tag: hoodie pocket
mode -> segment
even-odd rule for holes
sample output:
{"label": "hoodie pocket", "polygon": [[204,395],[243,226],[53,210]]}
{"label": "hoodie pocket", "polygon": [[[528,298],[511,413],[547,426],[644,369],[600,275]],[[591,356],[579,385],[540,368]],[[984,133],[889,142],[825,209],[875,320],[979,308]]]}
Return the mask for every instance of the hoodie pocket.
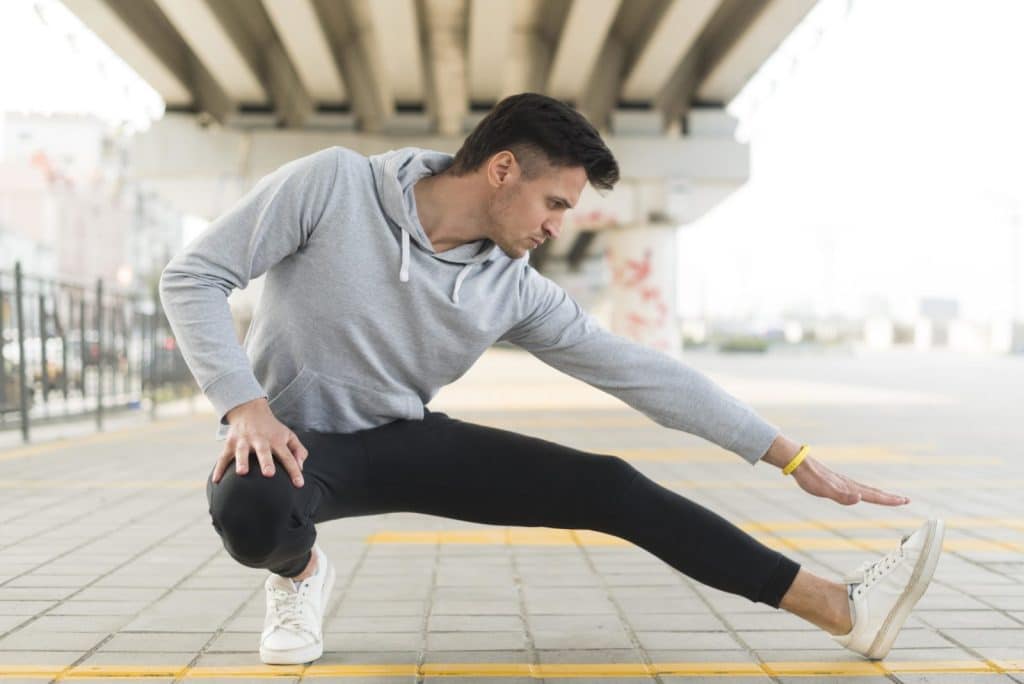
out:
{"label": "hoodie pocket", "polygon": [[418,396],[407,390],[377,388],[361,380],[327,375],[303,366],[298,375],[268,404],[278,420],[295,429],[305,429],[323,432],[338,432],[347,433],[374,427],[400,419],[421,419],[423,415]]}

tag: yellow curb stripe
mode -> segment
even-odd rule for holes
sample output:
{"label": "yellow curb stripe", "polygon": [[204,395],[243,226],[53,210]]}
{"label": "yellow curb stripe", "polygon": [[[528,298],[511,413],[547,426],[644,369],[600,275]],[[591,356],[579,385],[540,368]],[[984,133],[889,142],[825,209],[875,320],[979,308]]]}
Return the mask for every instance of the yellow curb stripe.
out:
{"label": "yellow curb stripe", "polygon": [[[970,478],[958,479],[915,479],[910,478],[899,480],[874,480],[869,484],[884,489],[905,490],[936,489],[1018,489],[1024,486],[1024,479],[996,478],[974,479]],[[733,480],[727,479],[711,480],[675,479],[657,481],[664,486],[685,489],[754,489],[761,490],[770,489],[774,490],[791,489],[796,490],[797,486],[789,478],[772,481],[754,480]]]}
{"label": "yellow curb stripe", "polygon": [[[798,531],[830,531],[839,530],[885,528],[900,529],[917,528],[922,522],[920,518],[904,517],[905,518],[855,519],[837,519],[802,521],[772,521],[744,523],[737,526],[747,532]],[[970,529],[1004,528],[1024,529],[1024,518],[953,517],[952,517],[943,519],[947,528]]]}
{"label": "yellow curb stripe", "polygon": [[0,665],[0,677],[42,678],[64,680],[95,678],[113,679],[151,677],[200,678],[354,677],[377,676],[415,676],[506,677],[515,676],[544,677],[617,677],[663,675],[700,677],[758,675],[781,676],[879,676],[904,673],[938,674],[961,673],[1024,673],[1024,660],[985,661],[975,660],[898,661],[863,661],[827,662],[785,661],[758,663],[712,662],[665,662],[648,665],[641,663],[569,663],[547,664],[513,663],[427,663],[418,668],[413,664],[394,664],[382,663],[329,665],[187,667],[182,665],[84,665],[70,668],[40,665]]}
{"label": "yellow curb stripe", "polygon": [[[615,536],[591,530],[575,530],[552,528],[520,528],[510,527],[491,530],[382,531],[367,536],[366,541],[371,544],[527,545],[566,546],[630,546],[631,542]],[[886,550],[895,547],[894,538],[789,537],[770,535],[753,535],[770,548],[796,550]],[[946,539],[942,548],[947,551],[1001,551],[1024,552],[1024,543],[1001,541],[969,539]]]}

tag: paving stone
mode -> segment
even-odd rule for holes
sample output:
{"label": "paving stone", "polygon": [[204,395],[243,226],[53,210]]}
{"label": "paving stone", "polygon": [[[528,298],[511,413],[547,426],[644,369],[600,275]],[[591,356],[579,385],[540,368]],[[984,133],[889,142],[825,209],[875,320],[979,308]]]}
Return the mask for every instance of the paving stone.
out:
{"label": "paving stone", "polygon": [[78,591],[73,587],[20,587],[0,586],[0,601],[56,601],[65,598]]}
{"label": "paving stone", "polygon": [[38,601],[19,600],[15,601],[0,601],[0,616],[30,616],[42,613],[56,605],[56,601]]}
{"label": "paving stone", "polygon": [[151,603],[147,601],[91,601],[71,599],[54,606],[47,613],[51,615],[77,615],[124,616],[136,614]]}
{"label": "paving stone", "polygon": [[[325,619],[324,632],[416,632],[422,629],[424,619],[422,615],[400,616],[388,616],[341,616]],[[447,617],[469,620],[488,620],[488,617],[476,616],[443,616],[431,615],[431,621]],[[262,630],[262,617],[259,621],[259,629]],[[497,616],[503,619],[510,619],[509,616]]]}
{"label": "paving stone", "polygon": [[390,615],[394,616],[409,615],[425,615],[426,605],[423,601],[351,601],[346,599],[341,603],[337,614],[349,616],[367,616]]}
{"label": "paving stone", "polygon": [[523,630],[523,619],[518,615],[471,616],[431,615],[428,624],[428,629],[432,632],[481,631],[512,631]]}
{"label": "paving stone", "polygon": [[972,630],[952,629],[943,629],[942,632],[958,642],[968,646],[1016,646],[1024,649],[1024,629],[976,629]]}
{"label": "paving stone", "polygon": [[482,631],[472,632],[428,632],[426,640],[426,649],[433,651],[459,651],[504,649],[517,650],[526,648],[526,634],[520,630],[506,631],[486,632]]}
{"label": "paving stone", "polygon": [[665,650],[669,649],[684,650],[694,649],[699,650],[729,650],[736,649],[739,645],[730,633],[722,632],[659,632],[637,631],[636,636],[643,648],[650,650]]}
{"label": "paving stone", "polygon": [[590,650],[573,648],[569,649],[537,649],[538,662],[551,664],[559,663],[643,663],[643,655],[641,651],[633,648],[605,648]]}
{"label": "paving stone", "polygon": [[37,651],[44,648],[56,651],[68,651],[83,652],[88,650],[108,637],[110,633],[86,632],[64,632],[45,635],[37,631],[25,632],[19,631],[0,639],[0,652],[19,650],[24,651]]}
{"label": "paving stone", "polygon": [[427,650],[424,655],[424,663],[507,663],[522,664],[530,662],[530,653],[524,649],[480,650],[463,651],[451,650]]}
{"label": "paving stone", "polygon": [[611,626],[601,629],[579,629],[533,630],[531,634],[537,648],[548,649],[564,649],[568,648],[591,649],[626,649],[634,647],[632,641],[623,629],[619,626]]}
{"label": "paving stone", "polygon": [[136,666],[159,667],[165,666],[173,668],[184,667],[195,657],[195,653],[183,652],[95,652],[90,655],[75,667],[85,669],[92,667],[101,671],[111,667],[124,666]]}
{"label": "paving stone", "polygon": [[978,610],[965,611],[961,610],[950,610],[948,611],[916,611],[915,616],[924,623],[936,628],[1024,628],[1014,620],[1007,616],[991,610],[982,611]]}
{"label": "paving stone", "polygon": [[334,650],[369,651],[389,651],[404,650],[417,651],[423,646],[423,636],[417,632],[394,632],[392,633],[332,633],[324,635],[325,650],[329,649]]}
{"label": "paving stone", "polygon": [[[237,632],[224,632],[216,637],[206,648],[206,652],[212,653],[219,652],[239,652],[246,653],[256,651],[259,649],[260,632],[245,633]],[[327,635],[325,635],[325,644],[327,641]],[[199,650],[198,646],[195,650]]]}
{"label": "paving stone", "polygon": [[774,630],[772,631],[738,631],[736,635],[752,649],[784,649],[789,648],[802,649],[828,648],[838,646],[825,631],[792,631]]}
{"label": "paving stone", "polygon": [[793,631],[821,631],[817,627],[792,614],[780,611],[776,612],[769,612],[765,611],[756,613],[729,613],[724,615],[724,619],[733,629],[743,631],[770,631],[774,630]]}
{"label": "paving stone", "polygon": [[721,620],[711,614],[688,614],[684,615],[645,613],[632,613],[627,615],[629,625],[635,630],[650,631],[725,631],[725,627]]}
{"label": "paving stone", "polygon": [[152,632],[120,632],[115,635],[98,650],[102,652],[125,651],[175,652],[197,652],[212,638],[212,633]]}

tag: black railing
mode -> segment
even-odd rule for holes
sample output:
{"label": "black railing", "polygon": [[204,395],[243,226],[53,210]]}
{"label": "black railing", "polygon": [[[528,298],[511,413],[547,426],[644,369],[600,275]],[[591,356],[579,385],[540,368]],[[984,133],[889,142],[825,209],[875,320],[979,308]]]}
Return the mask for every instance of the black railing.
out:
{"label": "black railing", "polygon": [[152,413],[160,400],[193,395],[198,389],[179,351],[160,304],[156,289],[148,293],[110,292],[101,278],[92,286],[24,275],[18,262],[12,271],[0,270],[0,430],[21,429],[23,440],[29,441],[31,425],[95,416],[97,429],[103,430],[104,413],[141,409],[147,399]]}

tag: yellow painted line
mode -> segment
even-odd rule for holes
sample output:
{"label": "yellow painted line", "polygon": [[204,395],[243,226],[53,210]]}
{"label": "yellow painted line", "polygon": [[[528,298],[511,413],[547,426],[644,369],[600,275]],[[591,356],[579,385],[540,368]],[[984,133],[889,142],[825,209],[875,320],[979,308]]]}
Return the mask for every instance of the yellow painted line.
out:
{"label": "yellow painted line", "polygon": [[[1003,459],[990,457],[978,458],[966,456],[917,455],[871,446],[861,447],[816,447],[812,455],[826,463],[920,464],[924,465],[941,464],[1003,464]],[[605,452],[619,456],[629,461],[644,462],[717,463],[735,462],[738,457],[730,452],[717,449],[691,448],[637,448],[633,449],[612,449]]]}
{"label": "yellow painted line", "polygon": [[380,676],[454,676],[479,678],[520,676],[533,677],[618,677],[664,675],[697,677],[759,675],[782,676],[841,676],[854,677],[909,673],[934,674],[963,673],[1024,673],[1024,660],[984,661],[980,660],[892,661],[865,661],[786,661],[758,663],[713,662],[610,663],[569,663],[547,664],[513,663],[427,663],[418,668],[413,664],[394,664],[380,663],[336,665],[246,666],[191,667],[180,665],[105,665],[65,667],[40,665],[0,665],[0,677],[14,677],[68,680],[91,678],[108,678],[112,679],[152,677],[199,678],[253,678],[302,677],[325,678]]}
{"label": "yellow painted line", "polygon": [[[559,546],[631,546],[631,542],[615,536],[591,530],[574,530],[554,528],[508,527],[489,530],[385,531],[367,535],[366,542],[372,544],[433,544],[466,545],[536,545]],[[891,550],[895,545],[895,537],[874,538],[808,537],[788,537],[769,534],[754,536],[760,541],[771,548],[783,550]],[[945,551],[1001,551],[1024,552],[1024,544],[1002,540],[945,539],[943,546]]]}
{"label": "yellow painted line", "polygon": [[[767,521],[743,523],[738,525],[743,530],[749,532],[811,531],[833,531],[837,530],[890,528],[895,529],[916,529],[922,522],[921,518],[903,517],[901,518],[855,519],[836,519],[801,521]],[[946,528],[965,529],[975,529],[1006,528],[1024,530],[1024,518],[950,517],[944,519]]]}
{"label": "yellow painted line", "polygon": [[136,489],[195,489],[205,487],[205,481],[199,482],[192,480],[70,480],[48,479],[0,479],[0,489]]}
{"label": "yellow painted line", "polygon": [[194,416],[180,416],[172,418],[163,419],[138,427],[121,429],[113,432],[102,432],[53,440],[34,445],[29,445],[0,451],[0,461],[12,460],[47,453],[96,444],[102,444],[129,440],[151,432],[157,432],[182,422],[195,421]]}
{"label": "yellow painted line", "polygon": [[[901,480],[883,479],[870,481],[869,484],[885,489],[901,490],[936,489],[1016,489],[1024,487],[1024,479],[1005,478],[917,479],[908,478]],[[777,489],[796,489],[796,485],[787,478],[774,481],[719,479],[687,479],[657,480],[662,486],[686,489]]]}

